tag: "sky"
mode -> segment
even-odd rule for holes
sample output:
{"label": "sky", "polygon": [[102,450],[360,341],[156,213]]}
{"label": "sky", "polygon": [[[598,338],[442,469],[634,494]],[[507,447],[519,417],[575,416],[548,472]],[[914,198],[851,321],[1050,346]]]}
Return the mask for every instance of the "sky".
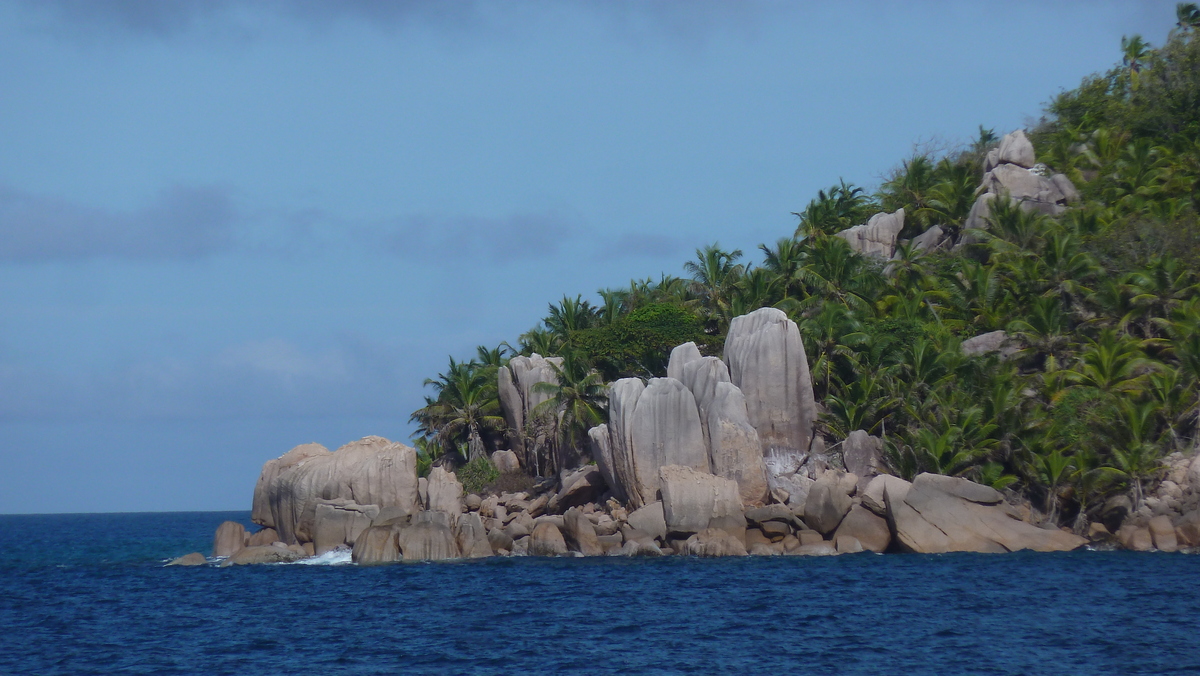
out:
{"label": "sky", "polygon": [[757,245],[790,235],[807,200],[842,178],[870,189],[916,147],[949,147],[972,140],[980,125],[1003,133],[1034,123],[1051,96],[1118,62],[1120,37],[1137,33],[1160,45],[1174,21],[1173,2],[724,2],[540,1],[431,3],[358,0],[6,0],[0,5],[0,413],[0,513],[216,510],[248,509],[261,464],[298,444],[317,441],[331,448],[371,434],[407,442],[426,379],[445,370],[448,355],[469,359],[476,346],[514,342],[559,299],[681,270],[696,248],[715,242],[760,261]]}

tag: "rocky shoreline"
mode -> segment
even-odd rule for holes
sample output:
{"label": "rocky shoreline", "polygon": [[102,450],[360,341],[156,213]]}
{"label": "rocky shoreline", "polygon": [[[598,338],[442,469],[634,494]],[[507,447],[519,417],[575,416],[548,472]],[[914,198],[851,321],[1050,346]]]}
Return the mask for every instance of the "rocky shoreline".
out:
{"label": "rocky shoreline", "polygon": [[[467,494],[453,471],[437,466],[420,478],[415,449],[380,437],[366,437],[332,452],[318,444],[304,444],[265,464],[254,491],[252,520],[262,528],[253,534],[231,521],[219,526],[212,553],[226,564],[287,562],[349,548],[354,562],[364,564],[499,556],[826,555],[865,552],[959,552],[1064,551],[1089,546],[1172,552],[1200,547],[1200,456],[1168,455],[1146,498],[1115,495],[1067,528],[1039,512],[1026,497],[954,476],[919,474],[910,482],[893,475],[883,455],[884,440],[860,429],[836,440],[820,429],[822,403],[817,401],[800,330],[782,310],[764,307],[731,319],[721,357],[705,356],[694,342],[675,346],[663,378],[622,378],[608,385],[607,423],[588,429],[586,448],[563,448],[555,466],[567,467],[556,476],[535,479],[538,454],[525,430],[546,408],[564,359],[522,354],[497,367],[495,386],[511,449],[492,452],[490,463],[504,475],[523,477],[528,489]],[[955,239],[936,224],[909,243],[919,251],[968,246],[989,227],[987,215],[1006,199],[1025,211],[1058,216],[1079,201],[1079,193],[1064,174],[1048,174],[1022,131],[1007,135],[986,157],[982,182],[965,226]],[[906,214],[900,209],[837,233],[857,253],[888,268],[896,263]],[[1016,339],[1001,329],[966,339],[956,348],[967,358],[1012,358]],[[172,563],[203,563],[204,556],[192,555]]]}

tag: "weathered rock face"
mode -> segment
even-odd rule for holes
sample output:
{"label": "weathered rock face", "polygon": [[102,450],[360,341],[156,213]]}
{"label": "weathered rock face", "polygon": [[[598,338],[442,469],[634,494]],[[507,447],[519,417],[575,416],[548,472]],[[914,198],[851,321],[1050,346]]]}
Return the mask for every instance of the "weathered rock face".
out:
{"label": "weathered rock face", "polygon": [[683,553],[690,556],[707,557],[740,556],[748,555],[744,545],[735,537],[724,530],[713,528],[703,530],[689,537],[685,544]]}
{"label": "weathered rock face", "polygon": [[657,539],[664,540],[667,535],[667,527],[665,519],[663,503],[658,500],[629,513],[627,520],[630,526]]}
{"label": "weathered rock face", "polygon": [[451,515],[452,524],[464,510],[463,499],[463,488],[453,472],[448,472],[440,466],[431,468],[428,478],[428,510],[437,511]]}
{"label": "weathered rock face", "polygon": [[[645,389],[645,385],[640,379],[628,378],[618,380],[609,387],[609,441],[613,459],[613,469],[615,484],[624,493],[635,508],[647,503],[637,488],[634,467],[634,455],[632,437],[632,427],[637,403]],[[652,494],[649,501],[654,501]]]}
{"label": "weathered rock face", "polygon": [[267,461],[264,465],[254,491],[253,497],[251,518],[254,523],[267,527],[275,527],[274,516],[271,505],[271,488],[273,483],[278,476],[310,457],[330,455],[330,451],[320,444],[311,443],[297,446],[278,458]]}
{"label": "weathered rock face", "polygon": [[997,352],[1003,359],[1007,359],[1016,354],[1019,348],[1003,329],[977,335],[962,342],[960,347],[963,355],[975,357]]}
{"label": "weathered rock face", "polygon": [[203,554],[198,552],[194,552],[184,556],[176,558],[165,565],[170,566],[181,566],[185,567],[206,565],[207,561]]}
{"label": "weathered rock face", "polygon": [[617,480],[611,443],[610,430],[609,425],[605,424],[591,428],[588,433],[589,437],[589,446],[592,457],[595,461],[605,483],[611,490],[615,498],[622,503],[626,502],[628,498],[623,488]]}
{"label": "weathered rock face", "polygon": [[562,533],[567,544],[571,550],[580,552],[586,556],[599,556],[604,554],[604,550],[599,541],[593,525],[578,508],[570,508],[563,516],[564,525]]}
{"label": "weathered rock face", "polygon": [[667,370],[667,377],[674,378],[681,381],[684,380],[682,376],[683,368],[687,363],[701,359],[702,355],[694,342],[687,342],[673,348],[669,358]]}
{"label": "weathered rock face", "polygon": [[1032,210],[1051,215],[1061,213],[1068,204],[1078,201],[1079,193],[1069,179],[1064,175],[1045,176],[1045,165],[1036,165],[1034,149],[1022,130],[1017,130],[1006,136],[997,148],[989,152],[984,164],[985,173],[979,190],[985,194],[977,200],[967,220],[967,228],[986,229],[987,204],[981,200],[987,195],[997,196],[1006,195],[1026,210]]}
{"label": "weathered rock face", "polygon": [[312,455],[279,472],[270,483],[267,493],[273,523],[282,541],[288,543],[311,542],[317,501],[322,500],[345,499],[364,505],[401,508],[412,514],[418,507],[415,451],[410,447],[378,437],[367,437],[341,447],[338,452]]}
{"label": "weathered rock face", "polygon": [[667,465],[660,468],[662,491],[663,515],[668,533],[697,533],[708,528],[733,528],[744,531],[745,523],[736,482],[683,466]]}
{"label": "weathered rock face", "polygon": [[724,350],[725,361],[729,368],[731,381],[744,394],[749,421],[757,430],[764,452],[774,447],[804,451],[809,447],[817,414],[809,368],[798,328],[782,311],[774,308],[762,308],[732,320]]}
{"label": "weathered rock face", "polygon": [[550,394],[532,391],[536,383],[557,383],[556,367],[561,367],[562,361],[561,357],[543,357],[535,352],[528,357],[521,355],[512,358],[506,367],[498,369],[497,384],[502,412],[510,431],[509,437],[513,448],[521,457],[525,457],[524,427],[537,405],[549,399]]}
{"label": "weathered rock face", "polygon": [[246,531],[242,524],[231,521],[224,521],[217,529],[214,536],[213,557],[229,557],[244,547],[246,539]]}
{"label": "weathered rock face", "polygon": [[559,556],[568,552],[565,540],[557,526],[549,522],[542,522],[535,527],[530,537],[529,554],[535,556]]}
{"label": "weathered rock face", "polygon": [[853,505],[852,494],[858,479],[855,475],[829,471],[819,477],[809,491],[804,510],[804,521],[814,530],[826,535],[834,532]]}
{"label": "weathered rock face", "polygon": [[834,234],[846,241],[853,250],[865,256],[872,256],[886,260],[891,258],[895,252],[898,236],[903,229],[905,213],[902,208],[891,214],[879,213],[871,217],[866,224],[855,226]]}
{"label": "weathered rock face", "polygon": [[1017,130],[1004,137],[998,147],[989,152],[985,160],[985,172],[989,171],[1001,164],[1012,164],[1029,169],[1035,166],[1036,159],[1034,147],[1025,134],[1023,130]]}
{"label": "weathered rock face", "polygon": [[834,534],[833,540],[847,536],[855,538],[864,549],[878,553],[884,552],[889,546],[891,539],[890,531],[886,520],[868,510],[860,505],[854,505],[842,520]]}
{"label": "weathered rock face", "polygon": [[1152,518],[1148,524],[1148,528],[1151,534],[1155,548],[1164,552],[1175,552],[1178,548],[1178,542],[1175,529],[1170,518],[1164,515],[1160,515]]}
{"label": "weathered rock face", "polygon": [[943,228],[937,225],[933,225],[923,233],[912,239],[912,245],[915,250],[919,252],[929,252],[939,247],[946,241],[947,235]]}
{"label": "weathered rock face", "polygon": [[278,533],[272,528],[265,528],[250,535],[246,542],[246,546],[256,546],[269,545],[279,540]]}
{"label": "weathered rock face", "polygon": [[468,558],[484,558],[494,555],[492,550],[487,531],[480,517],[476,512],[463,515],[459,520],[457,526],[458,530],[456,542],[463,557]]}
{"label": "weathered rock face", "polygon": [[607,484],[598,466],[594,465],[586,465],[563,475],[560,491],[549,501],[548,508],[552,511],[559,511],[593,502],[604,492]]}
{"label": "weathered rock face", "polygon": [[303,554],[297,552],[291,549],[269,545],[267,546],[245,547],[223,561],[219,566],[226,567],[237,565],[246,565],[272,563],[288,563],[303,558]]}
{"label": "weathered rock face", "polygon": [[421,512],[414,516],[414,523],[398,532],[397,542],[404,561],[432,561],[459,558],[460,554],[454,533],[446,522],[448,516],[443,512],[428,512]]}
{"label": "weathered rock face", "polygon": [[887,516],[887,508],[885,498],[885,490],[889,492],[894,500],[903,500],[906,496],[911,483],[901,478],[889,475],[879,475],[869,481],[865,489],[860,492],[861,504],[876,515],[883,517]]}
{"label": "weathered rock face", "polygon": [[741,503],[748,506],[761,504],[766,498],[769,490],[761,444],[756,429],[749,423],[744,394],[730,382],[718,382],[707,408],[710,453],[709,454],[713,473],[717,476],[736,481]]}
{"label": "weathered rock face", "polygon": [[850,433],[842,445],[842,449],[844,464],[847,471],[863,479],[868,479],[877,475],[883,461],[882,454],[883,444],[880,438],[871,436],[863,430],[857,430]]}
{"label": "weathered rock face", "polygon": [[499,450],[492,453],[491,458],[492,463],[500,473],[516,473],[520,471],[520,464],[518,456],[514,451],[508,450]]}
{"label": "weathered rock face", "polygon": [[352,562],[361,565],[375,565],[395,562],[400,560],[401,556],[397,538],[399,528],[391,525],[371,526],[360,533],[356,539],[352,551]]}
{"label": "weathered rock face", "polygon": [[342,545],[353,545],[359,534],[370,526],[379,513],[379,508],[374,505],[359,505],[349,499],[318,500],[315,510],[313,537],[314,553],[318,555],[328,552]]}
{"label": "weathered rock face", "polygon": [[954,551],[1001,552],[1029,549],[1040,551],[1067,551],[1086,544],[1084,538],[1058,530],[1045,530],[1019,520],[997,491],[961,478],[921,473],[913,482],[903,499],[898,499],[885,489],[889,525],[899,545],[906,550],[923,553],[937,553]]}
{"label": "weathered rock face", "polygon": [[638,399],[630,425],[630,437],[634,476],[634,483],[624,487],[637,507],[655,499],[660,487],[659,468],[668,465],[681,465],[705,472],[709,470],[708,454],[705,447],[697,408],[692,394],[682,383],[672,378],[656,378],[651,380]]}
{"label": "weathered rock face", "polygon": [[691,361],[681,367],[680,381],[689,389],[695,400],[701,423],[701,427],[706,446],[709,442],[708,414],[719,384],[731,382],[727,366],[719,359],[715,357],[702,357]]}

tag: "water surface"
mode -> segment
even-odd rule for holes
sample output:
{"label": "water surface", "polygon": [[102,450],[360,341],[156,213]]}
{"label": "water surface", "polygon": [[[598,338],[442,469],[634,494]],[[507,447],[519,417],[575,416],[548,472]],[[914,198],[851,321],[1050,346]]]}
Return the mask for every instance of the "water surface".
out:
{"label": "water surface", "polygon": [[248,512],[0,517],[0,674],[502,674],[1141,674],[1200,673],[1200,556],[1114,552],[990,555],[860,555],[824,558],[664,559],[506,559],[361,568],[351,565],[163,568],[163,560],[193,551],[209,552],[214,527],[229,517],[248,524]]}

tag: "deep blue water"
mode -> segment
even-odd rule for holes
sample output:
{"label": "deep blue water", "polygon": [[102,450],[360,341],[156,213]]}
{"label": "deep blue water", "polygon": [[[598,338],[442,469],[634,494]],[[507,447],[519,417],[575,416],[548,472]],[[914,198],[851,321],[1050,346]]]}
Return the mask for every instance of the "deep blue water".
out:
{"label": "deep blue water", "polygon": [[1106,552],[992,555],[862,555],[822,558],[687,559],[507,559],[362,568],[349,565],[163,568],[163,560],[197,550],[209,554],[213,529],[228,517],[248,523],[248,512],[90,515],[0,516],[0,674],[559,674],[1200,674],[1200,555]]}

